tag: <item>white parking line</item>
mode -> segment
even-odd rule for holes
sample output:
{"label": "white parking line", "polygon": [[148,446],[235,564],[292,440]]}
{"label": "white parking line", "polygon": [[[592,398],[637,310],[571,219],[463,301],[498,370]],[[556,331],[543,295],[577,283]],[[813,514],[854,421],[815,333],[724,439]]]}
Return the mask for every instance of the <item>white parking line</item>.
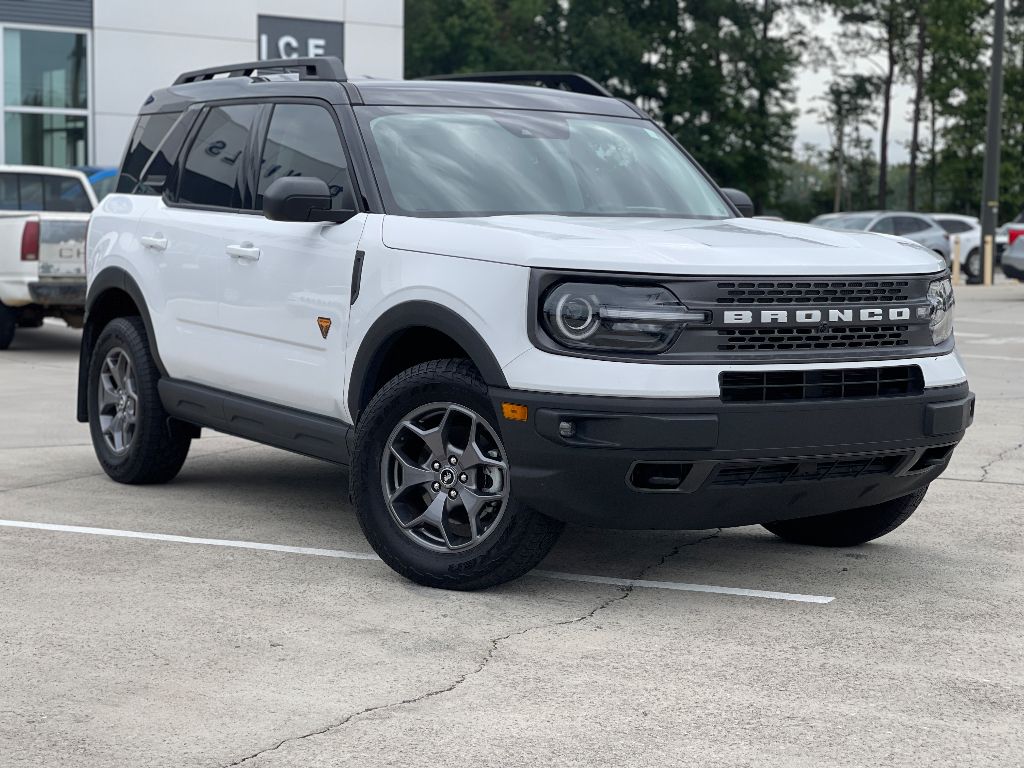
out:
{"label": "white parking line", "polygon": [[117,537],[236,548],[276,551],[288,553],[361,560],[380,560],[375,554],[251,542],[204,538],[144,532],[77,526],[5,520],[0,520],[0,527],[19,528]]}
{"label": "white parking line", "polygon": [[[20,521],[0,520],[0,527],[27,529],[192,544],[270,551],[346,559],[376,561],[380,560],[375,554],[243,541],[205,538],[101,528]],[[534,570],[531,575],[550,579],[641,588],[708,593],[799,602],[823,604],[832,603],[834,597],[684,583],[607,577],[538,570]]]}
{"label": "white parking line", "polygon": [[695,584],[635,579],[626,579],[537,570],[531,574],[552,579],[655,589],[722,594],[747,597],[824,604],[831,603],[835,597],[778,592]]}
{"label": "white parking line", "polygon": [[1024,357],[1001,356],[985,355],[980,355],[960,352],[960,356],[969,359],[976,359],[993,360],[1013,362],[1020,362],[1024,363]]}

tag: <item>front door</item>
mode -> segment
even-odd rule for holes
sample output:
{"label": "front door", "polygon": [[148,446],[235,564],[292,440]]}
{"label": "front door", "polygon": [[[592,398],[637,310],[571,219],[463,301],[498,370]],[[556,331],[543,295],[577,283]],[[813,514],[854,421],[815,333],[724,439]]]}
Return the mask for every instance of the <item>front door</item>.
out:
{"label": "front door", "polygon": [[332,417],[340,417],[340,396],[346,387],[344,361],[353,265],[366,214],[358,214],[341,224],[270,221],[261,215],[263,193],[275,179],[293,174],[323,179],[332,191],[335,210],[355,211],[356,206],[346,155],[333,111],[318,103],[284,103],[273,106],[258,163],[256,193],[246,235],[229,244],[235,254],[226,264],[220,292],[219,321],[227,342],[224,347],[225,390]]}

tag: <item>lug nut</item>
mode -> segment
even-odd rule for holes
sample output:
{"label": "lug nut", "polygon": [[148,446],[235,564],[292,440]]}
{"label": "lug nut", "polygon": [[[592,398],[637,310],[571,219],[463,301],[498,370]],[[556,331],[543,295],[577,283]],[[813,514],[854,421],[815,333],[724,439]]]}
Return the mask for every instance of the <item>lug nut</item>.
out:
{"label": "lug nut", "polygon": [[465,473],[461,473],[459,476],[459,481],[462,483],[466,483],[468,480],[468,475]]}
{"label": "lug nut", "polygon": [[432,469],[435,471],[439,471],[441,468],[441,463],[438,461],[434,461],[432,464]]}
{"label": "lug nut", "polygon": [[455,465],[459,462],[456,456],[450,456],[448,460],[450,465]]}
{"label": "lug nut", "polygon": [[435,492],[440,491],[441,486],[439,482],[435,482],[432,484],[432,488]]}
{"label": "lug nut", "polygon": [[458,495],[456,489],[453,489],[449,490],[448,495],[450,499],[456,499]]}

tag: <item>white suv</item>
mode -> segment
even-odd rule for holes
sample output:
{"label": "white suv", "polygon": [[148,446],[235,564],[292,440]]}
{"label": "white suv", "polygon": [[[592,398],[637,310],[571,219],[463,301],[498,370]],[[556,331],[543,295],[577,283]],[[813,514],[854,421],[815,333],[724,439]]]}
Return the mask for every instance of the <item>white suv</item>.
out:
{"label": "white suv", "polygon": [[820,545],[855,545],[883,535],[909,518],[971,422],[974,400],[952,338],[952,294],[945,266],[934,253],[906,240],[741,217],[736,205],[659,126],[630,104],[605,96],[489,82],[347,81],[339,60],[325,58],[243,64],[185,74],[146,100],[128,146],[117,190],[94,213],[88,237],[89,292],[79,388],[78,419],[89,422],[98,459],[111,478],[126,483],[165,482],[176,476],[202,426],[349,466],[355,512],[371,545],[397,572],[426,585],[463,589],[483,588],[524,574],[548,553],[566,521],[620,528],[695,529],[760,523],[786,539]]}

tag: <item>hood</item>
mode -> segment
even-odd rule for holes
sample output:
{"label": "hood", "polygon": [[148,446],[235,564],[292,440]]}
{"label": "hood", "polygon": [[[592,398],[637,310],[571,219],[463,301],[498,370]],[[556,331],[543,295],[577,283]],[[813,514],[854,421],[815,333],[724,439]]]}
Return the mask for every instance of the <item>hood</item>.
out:
{"label": "hood", "polygon": [[755,219],[704,220],[618,217],[587,218],[559,216],[520,215],[472,218],[424,218],[384,216],[383,241],[390,248],[531,267],[678,275],[863,275],[931,273],[944,269],[944,263],[937,254],[907,239],[869,233],[838,231],[802,224]]}

